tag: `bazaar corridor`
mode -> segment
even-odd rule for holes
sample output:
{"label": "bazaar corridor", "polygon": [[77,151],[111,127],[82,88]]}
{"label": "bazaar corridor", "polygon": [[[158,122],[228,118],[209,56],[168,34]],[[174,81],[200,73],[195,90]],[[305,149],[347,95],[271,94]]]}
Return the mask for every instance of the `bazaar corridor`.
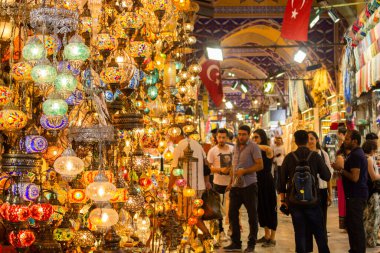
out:
{"label": "bazaar corridor", "polygon": [[[256,245],[255,252],[258,253],[281,253],[294,252],[294,233],[290,215],[289,217],[282,214],[279,214],[279,224],[277,232],[276,241],[276,247],[268,248],[261,247],[261,245]],[[329,242],[330,252],[335,253],[344,253],[348,252],[349,248],[348,239],[347,233],[340,229],[338,223],[338,209],[336,205],[333,206],[328,209],[328,215],[329,219],[327,225],[327,229],[329,233]],[[245,243],[247,239],[248,229],[248,223],[243,221],[242,241],[243,239],[243,250],[246,245]],[[367,248],[367,253],[380,253],[380,248],[378,247],[373,249]],[[243,220],[246,221],[248,220],[247,214],[245,209],[242,209],[241,215]],[[262,237],[264,233],[263,229],[259,229],[259,233],[258,238]],[[318,252],[317,247],[314,240],[314,252]],[[216,252],[221,253],[226,252],[219,248]]]}

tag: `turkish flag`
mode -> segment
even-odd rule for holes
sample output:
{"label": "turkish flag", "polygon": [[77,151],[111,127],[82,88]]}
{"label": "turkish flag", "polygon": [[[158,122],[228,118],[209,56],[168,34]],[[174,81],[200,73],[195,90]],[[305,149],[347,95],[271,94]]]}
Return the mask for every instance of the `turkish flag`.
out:
{"label": "turkish flag", "polygon": [[310,14],[311,10],[312,0],[288,0],[283,20],[281,32],[281,37],[287,39],[301,41],[308,41],[308,33]]}
{"label": "turkish flag", "polygon": [[212,100],[216,106],[220,106],[222,102],[223,98],[223,89],[221,81],[220,68],[220,62],[218,61],[212,60],[208,60],[202,64],[202,70],[200,74],[199,75],[203,83],[206,87]]}

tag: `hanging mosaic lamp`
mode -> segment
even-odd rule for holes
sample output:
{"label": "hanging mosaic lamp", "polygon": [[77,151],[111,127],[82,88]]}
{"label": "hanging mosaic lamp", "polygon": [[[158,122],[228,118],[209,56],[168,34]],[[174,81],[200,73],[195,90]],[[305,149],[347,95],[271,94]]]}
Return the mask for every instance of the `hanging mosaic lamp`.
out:
{"label": "hanging mosaic lamp", "polygon": [[3,110],[0,111],[0,130],[9,131],[16,131],[21,129],[25,127],[27,123],[27,117],[25,113],[21,111],[11,102],[4,106]]}
{"label": "hanging mosaic lamp", "polygon": [[151,85],[153,86],[148,87],[147,94],[148,95],[150,99],[154,101],[157,98],[158,94],[158,89],[155,85]]}
{"label": "hanging mosaic lamp", "polygon": [[68,71],[64,71],[64,72],[59,73],[54,81],[55,89],[58,93],[62,94],[62,96],[66,98],[67,97],[73,92],[74,92],[77,86],[77,81],[75,77]]}
{"label": "hanging mosaic lamp", "polygon": [[45,49],[43,44],[41,40],[34,36],[30,39],[28,41],[23,48],[22,51],[23,58],[27,60],[32,62],[40,60],[45,56]]}
{"label": "hanging mosaic lamp", "polygon": [[11,72],[11,74],[14,80],[19,82],[24,81],[30,81],[32,80],[31,73],[32,69],[32,65],[27,62],[22,61],[12,65]]}
{"label": "hanging mosaic lamp", "polygon": [[65,47],[63,53],[64,56],[74,68],[79,69],[82,65],[90,56],[90,49],[83,43],[83,39],[77,34],[75,34],[69,41],[69,42]]}
{"label": "hanging mosaic lamp", "polygon": [[132,57],[134,58],[136,63],[140,66],[141,66],[145,58],[149,58],[151,56],[152,52],[152,47],[151,43],[143,39],[143,38],[140,31],[136,37],[135,37],[133,41],[130,42],[130,50],[129,48]]}
{"label": "hanging mosaic lamp", "polygon": [[53,122],[49,121],[49,117],[43,114],[40,119],[40,123],[43,128],[47,130],[56,131],[61,130],[67,127],[69,122],[68,119],[68,117],[66,115],[62,117],[59,121]]}
{"label": "hanging mosaic lamp", "polygon": [[31,75],[34,82],[39,85],[39,87],[43,90],[44,90],[52,84],[56,78],[57,74],[57,72],[56,68],[52,66],[50,62],[46,59],[44,60],[43,60],[38,64],[34,66],[31,72]]}
{"label": "hanging mosaic lamp", "polygon": [[66,114],[68,110],[68,106],[65,100],[61,98],[60,94],[58,92],[54,91],[46,98],[48,99],[44,101],[42,105],[43,112],[47,117],[52,118],[57,117],[60,119]]}
{"label": "hanging mosaic lamp", "polygon": [[197,75],[202,71],[202,67],[198,64],[196,63],[194,63],[190,65],[189,68],[189,72],[192,74]]}
{"label": "hanging mosaic lamp", "polygon": [[129,12],[125,12],[119,15],[116,21],[117,22],[119,23],[120,27],[127,31],[130,29],[138,30],[139,29],[144,25],[144,22],[143,18],[138,11],[127,11]]}
{"label": "hanging mosaic lamp", "polygon": [[20,146],[22,147],[21,150],[25,150],[27,154],[37,153],[41,153],[45,151],[48,147],[48,143],[45,137],[44,137],[40,135],[36,135],[32,134],[34,135],[28,135],[24,138],[20,140]]}
{"label": "hanging mosaic lamp", "polygon": [[32,218],[38,221],[47,221],[53,213],[54,212],[53,207],[50,203],[39,203],[37,202],[29,207],[29,208],[31,215]]}
{"label": "hanging mosaic lamp", "polygon": [[129,188],[128,189],[128,196],[126,201],[124,205],[124,208],[129,212],[134,213],[140,211],[143,207],[145,201],[143,196],[141,195],[133,184],[130,184]]}
{"label": "hanging mosaic lamp", "polygon": [[77,246],[84,248],[89,248],[93,247],[96,241],[96,239],[95,237],[88,228],[81,228],[77,231],[75,231],[73,236],[72,243]]}
{"label": "hanging mosaic lamp", "polygon": [[102,70],[102,72],[100,74],[101,78],[105,83],[115,85],[119,85],[127,80],[126,72],[121,68],[120,68],[115,59],[116,58],[111,58],[111,61],[108,63],[106,68]]}
{"label": "hanging mosaic lamp", "polygon": [[36,239],[34,234],[31,230],[27,229],[22,229],[17,231],[18,230],[11,231],[8,237],[11,244],[13,246],[17,248],[26,248],[32,245]]}
{"label": "hanging mosaic lamp", "polygon": [[103,28],[97,36],[95,44],[95,46],[103,57],[103,61],[105,61],[107,58],[111,53],[111,52],[117,48],[117,41],[115,37],[111,35],[110,34],[107,30]]}
{"label": "hanging mosaic lamp", "polygon": [[62,177],[68,181],[70,181],[73,179],[80,173],[84,170],[84,163],[81,159],[77,157],[75,151],[70,147],[68,147],[62,154],[54,163],[54,168],[56,172],[62,175]]}
{"label": "hanging mosaic lamp", "polygon": [[21,198],[26,201],[33,201],[38,198],[38,197],[40,193],[40,187],[33,183],[27,182],[19,182],[19,183],[12,185],[12,191],[14,194],[18,193]]}
{"label": "hanging mosaic lamp", "polygon": [[105,231],[117,223],[119,219],[119,215],[115,209],[108,207],[104,207],[106,208],[97,208],[91,211],[90,216],[89,214],[89,219],[92,225],[94,225],[98,231]]}
{"label": "hanging mosaic lamp", "polygon": [[7,104],[11,101],[12,97],[12,92],[10,88],[6,86],[0,85],[0,106],[3,106]]}
{"label": "hanging mosaic lamp", "polygon": [[103,173],[105,172],[101,170],[96,176],[93,183],[89,184],[86,189],[86,195],[92,200],[96,202],[105,202],[110,200],[114,195],[116,191],[116,186],[113,184],[109,182],[108,177]]}

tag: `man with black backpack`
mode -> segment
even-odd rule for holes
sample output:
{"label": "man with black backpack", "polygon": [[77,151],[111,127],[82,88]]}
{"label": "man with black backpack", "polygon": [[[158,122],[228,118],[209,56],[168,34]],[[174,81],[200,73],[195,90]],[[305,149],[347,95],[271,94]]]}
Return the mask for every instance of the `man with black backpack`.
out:
{"label": "man with black backpack", "polygon": [[323,223],[323,216],[321,208],[319,204],[320,199],[319,192],[319,187],[317,175],[323,180],[328,181],[331,177],[331,173],[321,157],[318,153],[311,151],[307,148],[308,134],[305,130],[299,130],[294,133],[295,142],[298,147],[296,151],[289,153],[285,158],[282,165],[280,176],[279,190],[282,204],[280,210],[284,213],[291,214],[295,235],[296,253],[307,253],[307,245],[312,245],[312,241],[306,242],[313,239],[307,234],[309,229],[313,233],[320,253],[329,253],[326,232]]}

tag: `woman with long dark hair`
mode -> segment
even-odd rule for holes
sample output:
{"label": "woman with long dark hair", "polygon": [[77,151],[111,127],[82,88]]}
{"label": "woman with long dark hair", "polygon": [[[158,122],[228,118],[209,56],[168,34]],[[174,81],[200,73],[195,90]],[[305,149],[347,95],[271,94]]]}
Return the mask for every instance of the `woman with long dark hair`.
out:
{"label": "woman with long dark hair", "polygon": [[[322,209],[324,223],[324,227],[327,234],[327,227],[326,229],[327,221],[327,210],[328,206],[330,206],[332,202],[332,185],[330,181],[327,182],[323,180],[318,177],[320,198],[321,197],[320,205]],[[321,148],[318,135],[313,131],[309,131],[308,134],[308,143],[307,145],[310,150],[313,151],[317,152],[322,158],[332,174],[333,174],[333,169],[331,166],[330,160],[328,154],[323,150]]]}
{"label": "woman with long dark hair", "polygon": [[258,240],[257,239],[257,243],[263,243],[262,247],[274,247],[276,243],[275,239],[276,231],[278,223],[277,214],[277,199],[275,186],[273,177],[271,172],[273,155],[273,151],[268,144],[268,139],[265,131],[261,129],[256,129],[253,136],[254,140],[261,150],[264,165],[264,169],[258,172],[257,171],[258,189],[258,213],[260,226],[265,229],[265,236]]}

